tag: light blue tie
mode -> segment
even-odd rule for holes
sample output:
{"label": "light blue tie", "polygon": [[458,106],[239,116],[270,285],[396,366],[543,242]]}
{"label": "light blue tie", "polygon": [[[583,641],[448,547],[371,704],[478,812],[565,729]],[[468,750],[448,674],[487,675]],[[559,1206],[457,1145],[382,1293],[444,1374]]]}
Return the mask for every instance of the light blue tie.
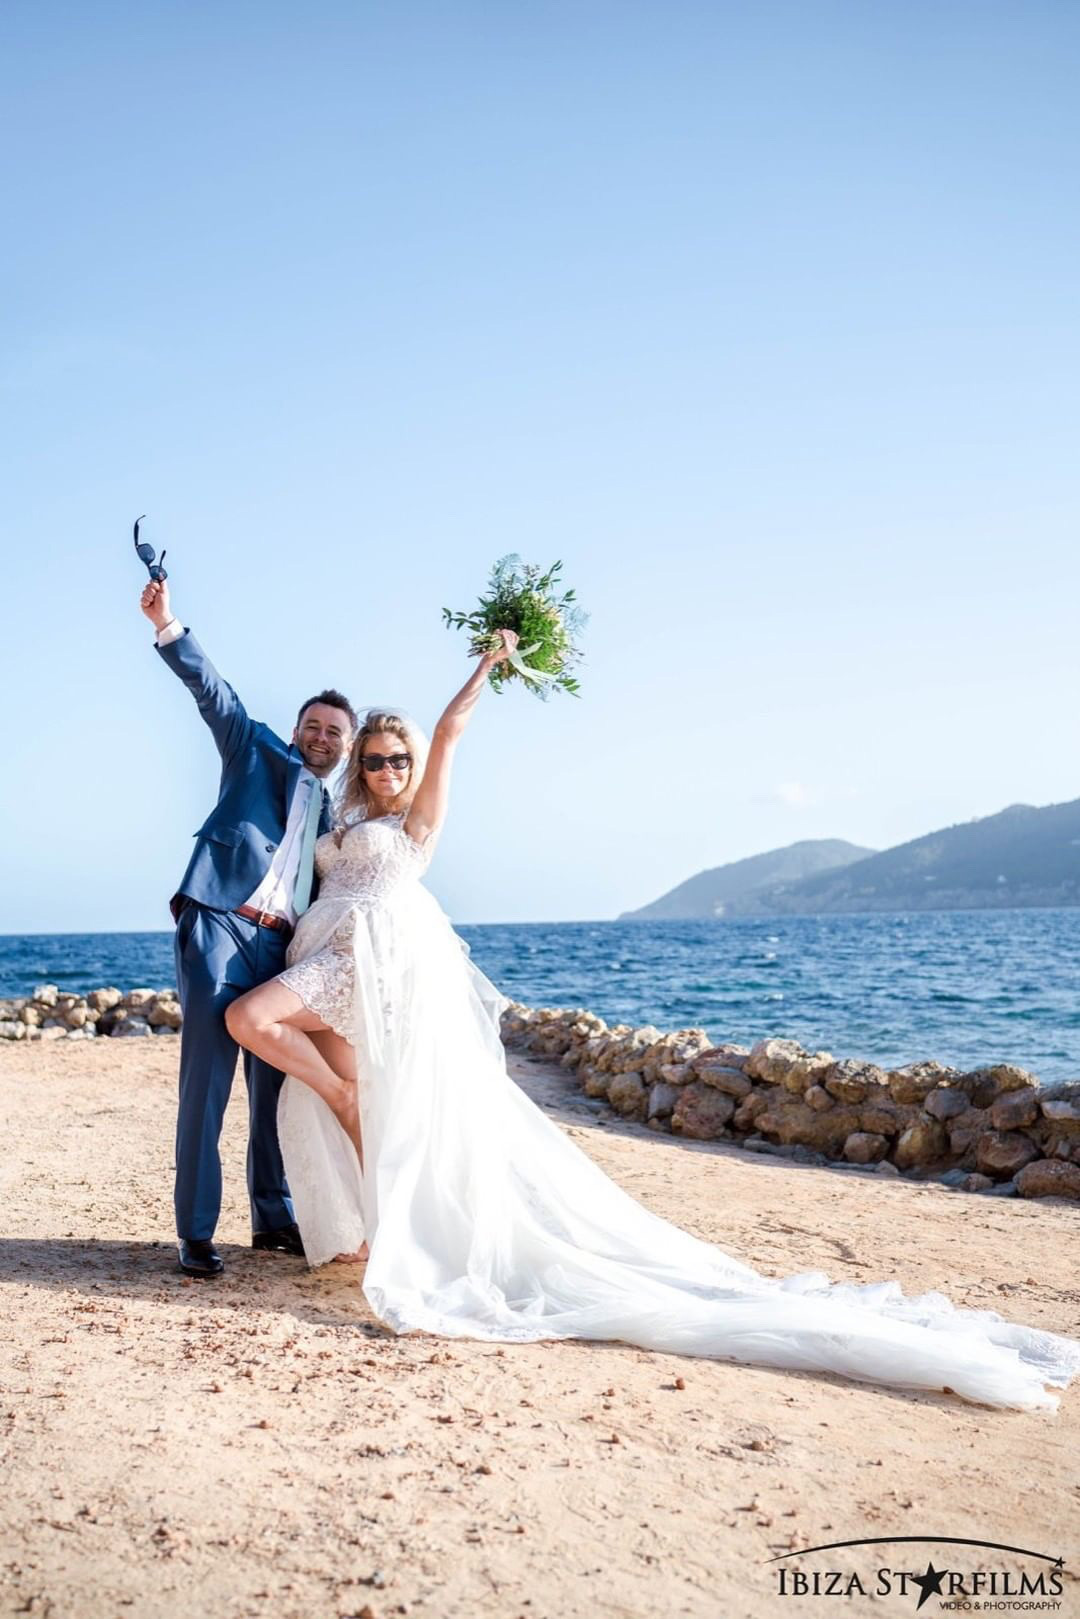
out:
{"label": "light blue tie", "polygon": [[293,902],[293,907],[298,917],[310,907],[314,873],[314,851],[322,804],[322,785],[313,777],[310,787],[310,793],[302,837],[300,857]]}

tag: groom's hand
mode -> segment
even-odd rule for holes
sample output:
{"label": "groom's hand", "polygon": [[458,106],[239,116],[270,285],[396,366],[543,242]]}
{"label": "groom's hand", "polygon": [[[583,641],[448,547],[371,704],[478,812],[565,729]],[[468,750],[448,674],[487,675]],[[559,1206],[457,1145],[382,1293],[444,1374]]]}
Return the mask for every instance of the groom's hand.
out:
{"label": "groom's hand", "polygon": [[173,616],[170,604],[168,582],[151,580],[143,590],[140,599],[141,610],[159,632],[170,622]]}

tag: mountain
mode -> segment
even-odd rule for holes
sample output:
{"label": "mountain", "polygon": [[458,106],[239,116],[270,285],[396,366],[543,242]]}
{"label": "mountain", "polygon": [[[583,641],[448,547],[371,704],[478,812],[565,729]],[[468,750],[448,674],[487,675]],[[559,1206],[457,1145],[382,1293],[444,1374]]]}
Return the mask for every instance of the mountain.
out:
{"label": "mountain", "polygon": [[723,917],[736,914],[759,914],[756,909],[744,909],[758,890],[782,891],[785,886],[817,873],[825,873],[864,859],[875,852],[840,840],[808,840],[711,869],[687,880],[655,901],[636,910],[623,913],[620,919],[661,919],[682,920]]}
{"label": "mountain", "polygon": [[[852,845],[794,845],[798,848],[830,847],[852,849],[851,859],[793,879],[775,878],[717,895],[725,902],[722,911],[708,906],[708,880],[753,863],[743,862],[698,876],[632,916],[767,916],[887,911],[911,911],[1080,905],[1080,800],[1042,807],[1014,805],[994,815],[940,830],[862,859]],[[700,884],[698,910],[659,909]],[[765,862],[778,856],[759,856]]]}

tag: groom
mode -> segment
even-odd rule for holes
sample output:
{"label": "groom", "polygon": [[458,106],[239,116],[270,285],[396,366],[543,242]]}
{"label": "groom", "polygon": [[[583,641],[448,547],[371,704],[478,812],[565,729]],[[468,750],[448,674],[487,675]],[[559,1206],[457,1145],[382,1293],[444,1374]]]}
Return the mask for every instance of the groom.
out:
{"label": "groom", "polygon": [[[175,1206],[180,1270],[200,1279],[220,1274],[225,1266],[212,1241],[221,1206],[220,1134],[239,1049],[225,1027],[225,1010],[234,999],[281,972],[293,926],[312,898],[314,839],[329,827],[329,799],[322,782],[342,760],[356,730],[356,717],[345,696],[325,689],[301,706],[290,746],[266,726],[251,719],[233,689],[218,674],[189,630],[172,616],[167,583],[153,580],[142,592],[141,610],[155,627],[158,654],[190,690],[222,758],[219,801],[196,836],[195,850],[171,906],[177,925],[175,948],[179,994],[183,1009],[176,1146]],[[303,1254],[278,1144],[276,1116],[282,1073],[244,1051],[249,1108],[248,1182],[254,1247]]]}

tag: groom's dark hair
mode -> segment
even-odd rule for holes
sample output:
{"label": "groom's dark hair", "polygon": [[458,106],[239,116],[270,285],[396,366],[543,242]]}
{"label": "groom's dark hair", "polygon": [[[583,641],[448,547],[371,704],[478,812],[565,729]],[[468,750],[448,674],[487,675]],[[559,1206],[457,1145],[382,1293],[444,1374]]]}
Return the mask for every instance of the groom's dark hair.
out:
{"label": "groom's dark hair", "polygon": [[334,689],[326,689],[306,700],[302,705],[297,716],[296,729],[299,730],[305,713],[312,705],[319,704],[335,707],[345,712],[348,716],[352,733],[355,735],[358,728],[358,718],[347,698],[340,692]]}

